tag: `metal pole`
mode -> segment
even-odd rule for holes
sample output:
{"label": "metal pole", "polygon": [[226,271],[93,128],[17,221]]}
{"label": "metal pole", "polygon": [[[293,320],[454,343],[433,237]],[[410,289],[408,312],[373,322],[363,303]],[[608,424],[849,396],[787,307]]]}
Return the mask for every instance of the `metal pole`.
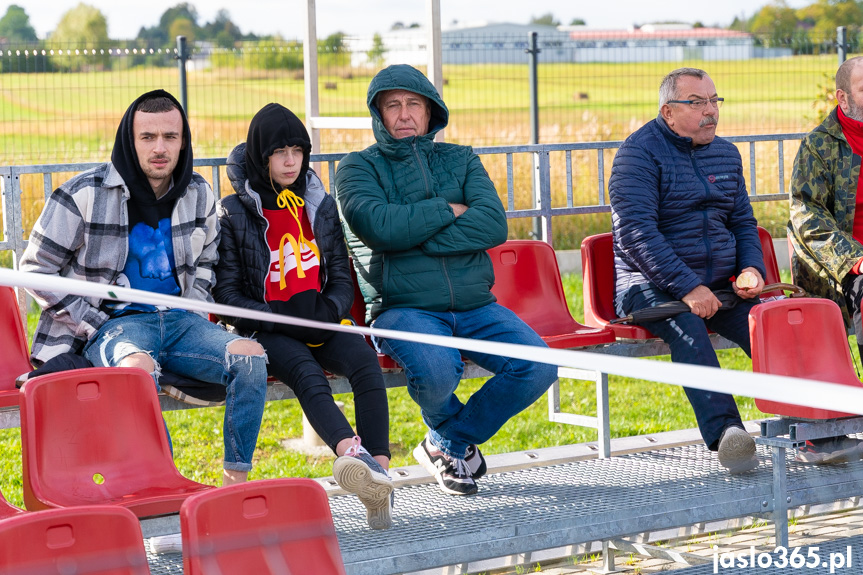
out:
{"label": "metal pole", "polygon": [[188,58],[186,36],[176,36],[177,50],[177,54],[175,58],[178,60],[179,84],[179,100],[187,118],[189,114],[187,99],[187,85],[186,68],[185,63]]}
{"label": "metal pole", "polygon": [[842,65],[845,61],[847,56],[846,31],[846,26],[837,27],[837,43],[838,65]]}
{"label": "metal pole", "polygon": [[[530,144],[539,144],[538,82],[537,77],[537,67],[539,50],[537,39],[539,33],[532,31],[528,33],[529,39],[529,48],[525,50],[529,57],[530,122]],[[541,188],[539,180],[540,174],[539,157],[534,153],[534,175],[532,186],[533,203],[536,208],[540,208],[540,200],[538,192]],[[533,239],[543,239],[541,218],[534,218]]]}
{"label": "metal pole", "polygon": [[[320,129],[315,126],[316,119],[320,116],[318,82],[317,38],[316,21],[316,5],[315,0],[306,0],[305,5],[305,21],[303,51],[305,107],[305,123],[311,138],[312,150],[321,153],[320,142]],[[318,162],[314,162],[311,167],[319,173],[322,165]],[[331,180],[330,184],[331,190],[333,185]]]}
{"label": "metal pole", "polygon": [[537,45],[537,41],[538,33],[532,30],[529,34],[529,48],[524,51],[529,54],[529,75],[530,97],[530,121],[531,127],[530,144],[539,144],[539,121],[538,98],[537,62],[540,51]]}
{"label": "metal pole", "polygon": [[[442,47],[440,13],[440,0],[426,0],[427,22],[429,32],[427,40],[427,52],[428,60],[427,75],[429,79],[435,87],[442,99],[443,97],[442,54]],[[435,141],[444,142],[444,130],[440,130],[435,136]]]}

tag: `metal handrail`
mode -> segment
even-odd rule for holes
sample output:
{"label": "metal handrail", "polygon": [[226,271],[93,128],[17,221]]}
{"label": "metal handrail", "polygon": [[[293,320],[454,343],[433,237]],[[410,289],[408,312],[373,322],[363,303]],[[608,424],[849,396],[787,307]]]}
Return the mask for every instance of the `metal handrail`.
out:
{"label": "metal handrail", "polygon": [[[542,240],[552,243],[553,218],[560,216],[611,212],[607,201],[606,152],[620,147],[624,141],[606,141],[602,142],[578,142],[558,144],[531,144],[474,148],[475,152],[484,157],[505,155],[506,167],[506,193],[504,203],[508,218],[540,218]],[[0,166],[0,181],[2,181],[3,239],[0,243],[0,251],[12,251],[15,268],[27,244],[23,232],[21,175],[41,174],[43,178],[43,190],[46,198],[55,188],[54,175],[60,173],[80,172],[98,166],[100,162]],[[806,133],[789,133],[772,135],[733,136],[724,138],[734,144],[749,144],[749,198],[754,202],[786,200],[785,183],[785,141],[799,141]],[[594,152],[597,177],[595,202],[584,205],[575,205],[572,155],[579,152]],[[772,194],[758,194],[756,187],[756,143],[776,142],[777,171],[776,176],[778,191]],[[528,209],[515,209],[515,187],[514,158],[519,155],[530,155],[534,172],[533,208]],[[552,154],[562,153],[564,157],[566,204],[556,206],[552,205]],[[334,191],[336,165],[347,153],[312,154],[310,162],[324,164],[329,183],[330,192]],[[194,160],[195,168],[210,168],[213,190],[221,190],[221,168],[226,165],[227,158],[204,158]]]}

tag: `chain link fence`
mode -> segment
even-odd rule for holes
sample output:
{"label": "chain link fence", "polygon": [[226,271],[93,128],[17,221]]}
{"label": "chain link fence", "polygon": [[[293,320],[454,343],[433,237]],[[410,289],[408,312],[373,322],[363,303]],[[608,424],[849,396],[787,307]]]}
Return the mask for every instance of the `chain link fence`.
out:
{"label": "chain link fence", "polygon": [[[721,30],[710,34],[697,30],[647,33],[641,32],[545,32],[539,34],[538,77],[540,143],[619,140],[657,115],[657,88],[664,74],[677,67],[692,66],[707,69],[727,103],[721,110],[720,135],[742,135],[798,132],[810,130],[832,106],[832,77],[837,66],[835,39],[767,38]],[[109,157],[117,124],[128,104],[143,92],[161,87],[179,96],[179,75],[175,49],[152,49],[129,41],[102,46],[0,45],[0,165],[98,161]],[[199,44],[190,47],[191,57],[186,63],[189,114],[196,157],[223,157],[245,138],[249,120],[266,103],[276,101],[305,118],[303,44],[297,39],[247,43],[230,50]],[[479,146],[525,144],[530,138],[530,91],[526,32],[508,31],[486,34],[476,29],[443,34],[443,95],[452,113],[446,140]],[[372,76],[390,63],[409,63],[424,71],[427,58],[424,32],[405,31],[375,38],[345,38],[340,47],[319,49],[319,87],[321,115],[367,117],[366,90]],[[321,153],[343,152],[364,147],[374,142],[370,130],[323,130]]]}

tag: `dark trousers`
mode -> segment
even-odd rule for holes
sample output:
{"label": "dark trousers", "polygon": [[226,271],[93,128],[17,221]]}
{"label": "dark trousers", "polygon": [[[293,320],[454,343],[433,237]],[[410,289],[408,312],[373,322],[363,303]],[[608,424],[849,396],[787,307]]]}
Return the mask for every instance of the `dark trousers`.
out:
{"label": "dark trousers", "polygon": [[389,440],[388,400],[376,353],[359,334],[336,333],[321,346],[311,347],[285,335],[260,331],[256,336],[257,341],[266,349],[269,361],[268,372],[291,388],[313,428],[335,453],[339,441],[355,436],[346,418],[336,405],[324,370],[348,378],[354,396],[357,433],[362,440],[362,444],[371,454],[390,457]]}
{"label": "dark trousers", "polygon": [[861,361],[863,361],[863,312],[861,312],[861,300],[863,300],[863,275],[848,274],[843,282],[843,291],[845,295],[846,308],[850,317],[851,317],[854,331],[857,338],[858,349],[860,352]]}
{"label": "dark trousers", "polygon": [[[670,345],[672,362],[707,366],[721,367],[708,335],[708,328],[738,345],[751,358],[751,350],[748,321],[749,310],[758,302],[757,298],[753,301],[743,300],[731,309],[721,309],[711,318],[705,320],[692,313],[683,313],[664,320],[647,322],[641,325]],[[683,387],[693,408],[702,437],[710,450],[717,450],[720,437],[725,428],[732,425],[743,427],[740,415],[732,395]],[[675,299],[652,284],[641,284],[630,289],[624,296],[622,303],[623,311],[628,314],[636,310],[657,305]]]}

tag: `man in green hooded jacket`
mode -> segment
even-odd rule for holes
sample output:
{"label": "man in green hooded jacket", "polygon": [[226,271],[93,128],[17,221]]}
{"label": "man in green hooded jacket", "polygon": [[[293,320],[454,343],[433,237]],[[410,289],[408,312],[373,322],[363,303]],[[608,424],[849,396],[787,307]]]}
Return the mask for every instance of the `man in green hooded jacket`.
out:
{"label": "man in green hooded jacket", "polygon": [[[837,302],[856,333],[859,348],[863,352],[863,322],[861,318],[861,301],[863,297],[863,206],[860,178],[861,156],[863,152],[863,57],[854,57],[843,63],[836,74],[836,94],[838,105],[820,125],[804,137],[795,160],[790,188],[791,204],[788,231],[793,250],[791,257],[793,280],[811,294],[832,299]],[[859,459],[863,454],[863,441],[843,436],[807,442],[798,453],[797,458],[807,462],[830,463]]]}
{"label": "man in green hooded jacket", "polygon": [[[379,72],[369,85],[367,101],[377,143],[360,152],[351,153],[340,162],[336,177],[336,194],[347,229],[346,237],[367,306],[367,318],[375,327],[546,347],[540,337],[509,310],[497,304],[490,290],[494,282],[493,266],[486,250],[504,242],[508,234],[505,211],[494,186],[480,160],[470,147],[436,142],[433,137],[448,124],[448,109],[432,84],[418,70],[406,65],[393,65]],[[475,481],[486,472],[486,464],[477,446],[492,437],[504,423],[538,399],[556,379],[556,366],[398,340],[374,338],[375,345],[405,368],[410,396],[418,403],[429,432],[413,454],[436,479],[444,492],[459,495],[474,494],[477,489]],[[462,355],[494,374],[465,404],[455,395],[463,370]]]}

